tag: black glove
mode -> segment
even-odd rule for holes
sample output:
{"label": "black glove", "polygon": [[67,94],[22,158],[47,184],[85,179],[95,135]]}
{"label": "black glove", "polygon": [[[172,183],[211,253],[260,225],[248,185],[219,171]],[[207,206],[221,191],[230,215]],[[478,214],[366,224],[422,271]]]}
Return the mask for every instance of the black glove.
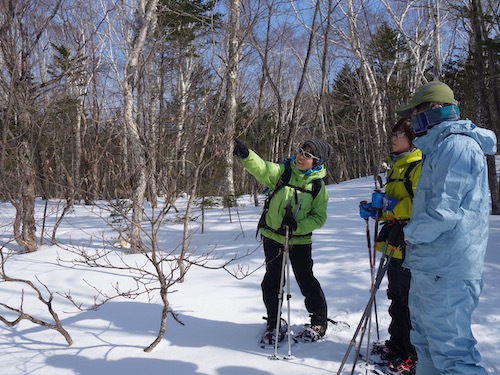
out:
{"label": "black glove", "polygon": [[283,217],[282,226],[284,229],[287,225],[291,231],[295,231],[297,228],[297,222],[294,217],[290,206],[289,205],[286,209],[284,219]]}
{"label": "black glove", "polygon": [[249,150],[247,146],[241,142],[236,138],[234,138],[235,146],[233,151],[233,155],[243,158],[245,158],[249,156]]}
{"label": "black glove", "polygon": [[393,245],[394,246],[405,246],[406,244],[404,238],[404,232],[403,230],[406,224],[402,223],[396,222],[392,227],[388,237],[389,243]]}
{"label": "black glove", "polygon": [[379,233],[377,237],[377,241],[384,241],[388,240],[389,244],[396,247],[401,246],[405,246],[404,235],[403,229],[406,224],[397,222],[391,223],[393,222],[386,222],[383,226]]}

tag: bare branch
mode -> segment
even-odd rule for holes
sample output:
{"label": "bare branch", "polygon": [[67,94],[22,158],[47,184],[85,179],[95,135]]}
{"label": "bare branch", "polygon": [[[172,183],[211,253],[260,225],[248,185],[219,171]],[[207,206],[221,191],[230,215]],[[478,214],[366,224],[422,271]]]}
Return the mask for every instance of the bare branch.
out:
{"label": "bare branch", "polygon": [[45,297],[39,287],[35,285],[32,281],[18,278],[13,278],[8,276],[5,271],[5,264],[8,257],[4,255],[4,250],[3,246],[0,250],[0,257],[1,261],[0,270],[0,283],[4,282],[21,284],[27,286],[37,294],[38,300],[42,302],[46,307],[55,322],[51,323],[37,318],[29,313],[25,312],[23,307],[24,299],[24,288],[22,291],[20,299],[20,303],[18,308],[13,307],[2,302],[0,305],[8,310],[12,311],[18,315],[14,320],[9,320],[3,316],[0,315],[0,321],[1,321],[8,326],[13,327],[23,320],[27,320],[37,325],[50,329],[55,330],[62,335],[70,347],[73,343],[73,340],[68,332],[64,329],[57,313],[53,308],[53,299],[54,293],[50,291],[46,285],[36,278],[39,283],[43,286],[49,297]]}

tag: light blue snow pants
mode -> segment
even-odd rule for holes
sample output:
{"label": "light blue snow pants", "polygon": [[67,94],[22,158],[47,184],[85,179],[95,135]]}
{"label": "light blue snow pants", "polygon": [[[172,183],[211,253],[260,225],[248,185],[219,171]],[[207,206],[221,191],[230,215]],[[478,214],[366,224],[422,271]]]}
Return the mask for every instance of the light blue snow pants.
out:
{"label": "light blue snow pants", "polygon": [[483,283],[482,280],[463,280],[440,277],[411,269],[411,283],[409,295],[409,304],[412,327],[410,338],[416,349],[418,358],[416,375],[487,375],[486,369],[478,365],[481,357],[475,346],[477,342],[474,337],[471,330],[471,319],[473,311],[477,306]]}

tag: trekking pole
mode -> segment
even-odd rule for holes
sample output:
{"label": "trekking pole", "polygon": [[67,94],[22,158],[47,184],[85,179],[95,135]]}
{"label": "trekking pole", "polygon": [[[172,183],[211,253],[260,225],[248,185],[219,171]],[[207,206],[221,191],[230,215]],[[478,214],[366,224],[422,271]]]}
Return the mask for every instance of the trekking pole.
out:
{"label": "trekking pole", "polygon": [[366,234],[367,242],[368,254],[370,262],[370,266],[372,265],[371,246],[371,241],[369,225],[369,218],[365,218],[366,226]]}
{"label": "trekking pole", "polygon": [[283,294],[283,287],[285,275],[285,266],[287,262],[288,254],[289,227],[285,225],[285,243],[283,248],[282,259],[281,273],[280,280],[280,285],[278,295],[278,309],[276,323],[275,332],[275,336],[274,355],[269,357],[269,359],[276,360],[280,359],[277,352],[278,348],[278,344],[280,331],[281,315],[282,310]]}
{"label": "trekking pole", "polygon": [[[286,257],[287,257],[286,279],[287,293],[287,329],[288,351],[288,355],[283,359],[293,359],[291,351],[291,330],[290,325],[291,317],[290,301],[291,297],[290,286],[290,273],[289,248],[287,243]],[[289,235],[289,226],[286,227],[287,233],[287,238]]]}
{"label": "trekking pole", "polygon": [[[363,313],[360,321],[356,329],[347,349],[337,373],[337,375],[340,375],[342,370],[346,363],[352,349],[356,344],[356,340],[358,335],[365,325],[368,317],[371,313],[372,306],[377,292],[379,288],[387,269],[389,263],[393,255],[394,250],[393,248],[388,256],[386,252],[388,245],[388,240],[386,240],[383,250],[383,255],[380,262],[375,279],[375,281],[370,292],[370,297],[368,302]],[[351,374],[353,373],[359,354],[357,351],[353,367]]]}
{"label": "trekking pole", "polygon": [[[374,273],[376,258],[376,250],[374,246],[373,251],[372,255],[371,240],[369,224],[369,218],[365,218],[366,226],[366,233],[368,253],[369,260],[370,264],[371,284],[371,288],[373,288],[375,276]],[[380,340],[379,325],[378,318],[377,305],[376,298],[374,298],[373,305],[375,316],[375,320],[377,335],[377,340]],[[378,210],[377,212],[375,225],[374,242],[376,244],[378,229],[378,221],[380,214]],[[372,318],[372,314],[371,313],[368,322],[368,335],[367,340],[369,344],[370,338]],[[363,335],[366,330],[366,321],[363,329]],[[367,345],[367,350],[366,357],[368,357],[369,345]],[[361,341],[358,348],[358,354],[361,349]]]}
{"label": "trekking pole", "polygon": [[[287,328],[288,350],[288,355],[283,359],[293,359],[291,351],[291,339],[290,316],[290,300],[291,298],[290,287],[289,241],[290,237],[290,229],[288,225],[285,225],[285,242],[283,248],[283,255],[281,271],[280,284],[278,303],[277,323],[275,329],[276,336],[275,341],[274,355],[268,358],[274,360],[280,360],[277,352],[278,346],[278,341],[280,330],[280,326],[283,297],[283,287],[285,275],[285,265],[287,266],[286,269],[287,301],[287,317],[288,321]],[[302,200],[300,200],[297,205],[294,216],[295,220],[299,211],[301,206]],[[291,197],[286,208],[290,209],[291,205]]]}
{"label": "trekking pole", "polygon": [[[377,340],[378,342],[380,339],[380,333],[378,316],[377,303],[376,297],[374,297],[373,302],[373,307],[372,309],[375,316],[375,324],[376,328]],[[367,341],[366,350],[366,358],[368,358],[370,353],[370,347],[372,327],[372,315],[370,312],[368,327]],[[373,277],[376,259],[376,249],[374,245],[373,251],[371,271],[372,275],[372,288],[374,281],[374,277]],[[364,328],[362,334],[358,347],[355,361],[356,361],[360,354],[364,335],[366,331],[366,328]],[[378,227],[374,235],[374,243],[376,243],[376,238],[378,231]],[[354,367],[356,362],[355,362],[353,368],[354,372]],[[378,224],[378,219],[376,223]]]}
{"label": "trekking pole", "polygon": [[[375,220],[374,233],[374,240],[373,255],[372,253],[371,244],[371,240],[369,226],[369,218],[365,218],[366,226],[366,232],[368,248],[370,267],[372,286],[374,281],[374,270],[376,262],[376,249],[375,245],[377,241],[378,233],[379,222],[381,215],[381,209],[377,209]],[[378,315],[376,299],[374,299],[374,311],[376,328],[377,336],[377,340],[380,340],[380,333]],[[380,191],[380,189],[375,182],[375,191]],[[378,175],[380,182],[380,187],[382,187],[381,179]],[[371,330],[371,315],[370,317],[370,332]],[[360,203],[366,202],[365,200]]]}
{"label": "trekking pole", "polygon": [[[375,307],[376,297],[375,295],[384,276],[393,253],[394,249],[391,249],[390,256],[382,256],[374,283],[372,284],[372,288],[371,293],[373,293],[373,297],[371,305],[368,311],[368,314],[365,318],[365,320],[361,330],[361,335],[356,350],[352,368],[351,375],[355,374],[354,373],[355,367],[359,358],[361,352],[361,348],[363,343],[364,336],[367,330],[367,323],[368,325],[368,330],[367,351],[366,360],[368,360],[369,353],[369,349],[371,326],[371,321],[373,308]],[[388,240],[384,245],[384,253],[385,255],[388,245]]]}
{"label": "trekking pole", "polygon": [[[374,239],[373,254],[371,258],[371,264],[372,274],[373,274],[375,266],[376,260],[376,245],[378,234],[379,223],[381,215],[381,209],[377,209],[377,213],[375,221],[374,234]],[[375,299],[374,302],[374,308],[376,327],[377,336],[377,340],[380,340],[380,336],[379,325],[378,317],[377,304]]]}
{"label": "trekking pole", "polygon": [[[373,296],[373,301],[372,305],[369,310],[369,315],[365,319],[364,323],[361,330],[361,335],[356,349],[355,358],[353,362],[353,366],[351,371],[351,375],[353,375],[357,361],[360,356],[361,350],[363,343],[364,335],[368,329],[366,352],[366,359],[370,358],[369,357],[370,337],[371,330],[372,316],[373,309],[375,311],[377,330],[378,334],[378,322],[376,310],[376,295]],[[372,282],[371,292],[373,292],[373,288],[374,288],[376,284],[373,280]],[[384,258],[382,256],[381,261],[379,267],[379,271],[381,268],[383,263],[382,262]],[[372,270],[372,280],[374,278]],[[368,328],[367,330],[367,326],[368,324]],[[378,285],[377,288],[378,291]]]}
{"label": "trekking pole", "polygon": [[[377,340],[380,341],[380,335],[378,315],[377,302],[375,295],[373,301],[373,305],[370,311],[370,314],[367,320],[365,320],[362,330],[361,339],[359,342],[356,352],[356,357],[351,374],[353,373],[357,360],[360,354],[364,335],[367,329],[366,327],[368,323],[368,331],[366,353],[366,358],[369,358],[370,343],[371,339],[370,338],[372,327],[372,310],[375,316],[375,323],[377,336]],[[374,287],[374,272],[376,261],[376,246],[379,228],[379,223],[381,215],[381,209],[377,209],[376,213],[374,229],[374,241],[373,254],[371,247],[371,238],[369,232],[369,218],[365,219],[366,223],[367,239],[369,256],[372,287]],[[375,187],[374,191],[379,192],[382,190],[383,186],[382,178],[379,174],[375,180]]]}
{"label": "trekking pole", "polygon": [[[370,231],[369,228],[369,218],[365,219],[366,223],[366,232],[368,248],[368,253],[370,265],[371,282],[373,286],[374,280],[374,271],[376,259],[376,251],[374,246],[373,253],[372,255]],[[377,333],[377,339],[381,338],[379,337],[379,328],[376,298],[374,301],[374,308],[376,325]],[[375,224],[374,244],[376,243],[376,239],[378,228],[378,219]]]}
{"label": "trekking pole", "polygon": [[[386,240],[384,244],[383,251],[383,255],[380,262],[375,281],[375,283],[371,292],[373,298],[371,298],[372,305],[375,301],[375,295],[378,290],[380,285],[387,270],[390,262],[392,258],[394,252],[394,248],[392,246],[389,255],[386,254],[387,248],[389,244],[389,240]],[[369,316],[371,320],[371,312],[372,307],[371,305],[368,311],[368,317],[365,317],[364,327],[362,328],[358,346],[356,352],[351,372],[351,375],[354,375],[355,367],[360,356],[361,348],[363,341],[364,335],[366,331],[366,324]],[[367,349],[367,353],[365,361],[368,365],[369,351],[369,342],[370,344],[369,335],[370,331],[368,334]]]}
{"label": "trekking pole", "polygon": [[[360,356],[361,349],[363,342],[364,336],[366,332],[366,327],[367,323],[371,318],[373,304],[375,300],[375,296],[386,272],[394,251],[392,248],[389,256],[385,255],[381,259],[374,286],[371,292],[371,297],[367,305],[367,309],[365,311],[364,322],[361,329],[361,334],[354,358],[353,365],[351,371],[351,375],[355,374],[354,373],[357,362]],[[367,347],[367,354],[365,362],[368,363],[369,340],[368,338]],[[387,249],[387,242],[384,246],[384,253]]]}
{"label": "trekking pole", "polygon": [[[371,283],[371,288],[373,288],[374,282],[374,276],[375,258],[376,254],[374,250],[372,257],[371,240],[369,225],[369,218],[366,218],[366,232],[367,240],[370,265]],[[369,356],[369,348],[371,328],[372,318],[372,314],[370,314],[368,326],[367,347],[366,354],[366,358],[370,357]],[[374,298],[373,306],[374,306],[376,324],[377,332],[377,337],[379,331],[378,327],[378,323],[377,308],[376,298]],[[361,351],[361,348],[363,339],[361,339],[358,345],[356,358]],[[362,329],[362,338],[366,330],[366,320],[364,326]],[[375,227],[375,232],[374,243],[376,243],[377,221]]]}
{"label": "trekking pole", "polygon": [[[286,274],[287,278],[286,280],[287,290],[287,315],[288,323],[287,328],[288,350],[288,356],[284,359],[293,359],[291,351],[291,325],[290,323],[291,319],[290,298],[291,300],[290,285],[290,266],[289,249],[289,245],[287,242],[287,247],[286,251],[287,257],[287,270]],[[297,205],[294,215],[294,219],[296,219],[302,203],[302,200],[300,200]],[[287,238],[291,237],[290,236],[288,225],[286,228],[287,232]]]}

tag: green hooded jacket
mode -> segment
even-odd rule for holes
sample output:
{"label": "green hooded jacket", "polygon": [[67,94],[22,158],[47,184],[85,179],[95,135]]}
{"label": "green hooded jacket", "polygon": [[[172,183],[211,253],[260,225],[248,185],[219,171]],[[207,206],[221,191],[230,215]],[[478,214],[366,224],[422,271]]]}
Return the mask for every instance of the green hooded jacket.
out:
{"label": "green hooded jacket", "polygon": [[[313,187],[313,180],[322,179],[326,176],[326,169],[324,165],[319,166],[314,169],[304,172],[297,169],[294,157],[290,164],[292,174],[287,185],[275,192],[270,202],[268,211],[265,218],[267,226],[275,230],[281,228],[283,219],[288,202],[291,202],[292,211],[296,216],[297,228],[292,234],[289,244],[312,244],[311,235],[314,230],[322,227],[326,221],[327,213],[328,193],[324,184],[315,198],[308,192],[297,190],[293,186],[311,191]],[[264,160],[250,149],[248,158],[243,159],[243,165],[247,171],[255,177],[260,183],[273,190],[275,189],[285,168],[285,163],[278,164]],[[282,244],[285,242],[285,237],[266,228],[259,228],[262,236],[272,239]],[[300,209],[296,214],[296,210],[300,202]]]}

